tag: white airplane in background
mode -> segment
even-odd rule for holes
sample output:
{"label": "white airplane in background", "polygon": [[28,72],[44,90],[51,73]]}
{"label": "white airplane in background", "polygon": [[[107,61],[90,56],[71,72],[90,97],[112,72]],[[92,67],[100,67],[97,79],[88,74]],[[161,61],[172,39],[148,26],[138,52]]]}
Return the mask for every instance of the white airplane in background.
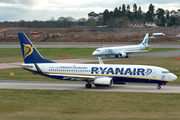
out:
{"label": "white airplane in background", "polygon": [[145,52],[149,50],[143,50],[145,49],[150,46],[148,46],[148,41],[149,33],[147,33],[144,38],[141,44],[137,45],[122,46],[116,47],[109,47],[97,48],[92,54],[92,55],[97,56],[101,56],[105,55],[106,56],[115,55],[116,58],[119,56],[127,58],[129,57],[128,54],[139,52]]}
{"label": "white airplane in background", "polygon": [[98,86],[103,87],[109,87],[114,85],[112,84],[124,83],[128,82],[137,83],[154,83],[158,84],[157,88],[160,89],[161,85],[165,85],[165,84],[174,80],[178,77],[172,73],[171,73],[166,69],[160,67],[141,65],[118,65],[104,64],[100,57],[99,58],[99,63],[101,64],[82,64],[56,63],[54,62],[46,59],[42,57],[24,33],[18,33],[21,47],[24,61],[26,63],[22,64],[22,65],[24,69],[29,71],[35,74],[38,74],[43,76],[57,79],[61,80],[80,81],[84,81],[88,83],[84,86],[87,88],[91,88],[93,84],[98,87]]}

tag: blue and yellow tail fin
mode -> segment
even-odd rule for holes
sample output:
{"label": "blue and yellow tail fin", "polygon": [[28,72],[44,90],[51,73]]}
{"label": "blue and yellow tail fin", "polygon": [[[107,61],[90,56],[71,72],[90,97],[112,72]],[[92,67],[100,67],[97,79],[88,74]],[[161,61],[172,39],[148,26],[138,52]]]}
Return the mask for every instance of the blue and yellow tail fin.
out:
{"label": "blue and yellow tail fin", "polygon": [[18,33],[21,47],[22,52],[24,61],[26,63],[53,63],[55,62],[46,59],[42,57],[35,47],[24,33]]}
{"label": "blue and yellow tail fin", "polygon": [[147,33],[144,38],[141,44],[139,44],[141,50],[146,49],[146,48],[148,45],[148,43],[149,33]]}

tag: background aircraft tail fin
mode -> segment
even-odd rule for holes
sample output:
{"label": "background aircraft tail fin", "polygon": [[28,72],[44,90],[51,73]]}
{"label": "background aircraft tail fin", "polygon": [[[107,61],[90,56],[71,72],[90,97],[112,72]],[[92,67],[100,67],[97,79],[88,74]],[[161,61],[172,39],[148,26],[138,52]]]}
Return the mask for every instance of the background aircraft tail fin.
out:
{"label": "background aircraft tail fin", "polygon": [[21,47],[22,52],[24,61],[26,63],[53,63],[55,62],[46,59],[42,57],[35,47],[24,33],[18,33]]}
{"label": "background aircraft tail fin", "polygon": [[147,33],[144,38],[141,44],[140,45],[140,49],[145,49],[148,45],[148,43],[149,33]]}

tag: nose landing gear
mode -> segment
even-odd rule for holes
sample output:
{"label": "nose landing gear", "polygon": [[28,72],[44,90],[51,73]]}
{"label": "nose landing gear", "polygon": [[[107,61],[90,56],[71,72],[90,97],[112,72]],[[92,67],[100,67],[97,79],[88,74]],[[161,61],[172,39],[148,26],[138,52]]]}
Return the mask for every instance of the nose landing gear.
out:
{"label": "nose landing gear", "polygon": [[158,84],[157,89],[161,89],[161,85]]}

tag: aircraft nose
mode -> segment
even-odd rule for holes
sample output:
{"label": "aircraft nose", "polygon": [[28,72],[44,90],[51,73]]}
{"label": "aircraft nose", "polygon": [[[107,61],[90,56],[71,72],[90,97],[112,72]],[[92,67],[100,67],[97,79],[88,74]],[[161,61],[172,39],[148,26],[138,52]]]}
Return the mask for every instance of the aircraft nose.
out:
{"label": "aircraft nose", "polygon": [[177,78],[177,76],[173,74],[171,74],[170,79],[172,81],[176,80]]}
{"label": "aircraft nose", "polygon": [[91,54],[94,55],[95,55],[95,51]]}
{"label": "aircraft nose", "polygon": [[97,52],[95,50],[92,54],[93,56],[97,56]]}

